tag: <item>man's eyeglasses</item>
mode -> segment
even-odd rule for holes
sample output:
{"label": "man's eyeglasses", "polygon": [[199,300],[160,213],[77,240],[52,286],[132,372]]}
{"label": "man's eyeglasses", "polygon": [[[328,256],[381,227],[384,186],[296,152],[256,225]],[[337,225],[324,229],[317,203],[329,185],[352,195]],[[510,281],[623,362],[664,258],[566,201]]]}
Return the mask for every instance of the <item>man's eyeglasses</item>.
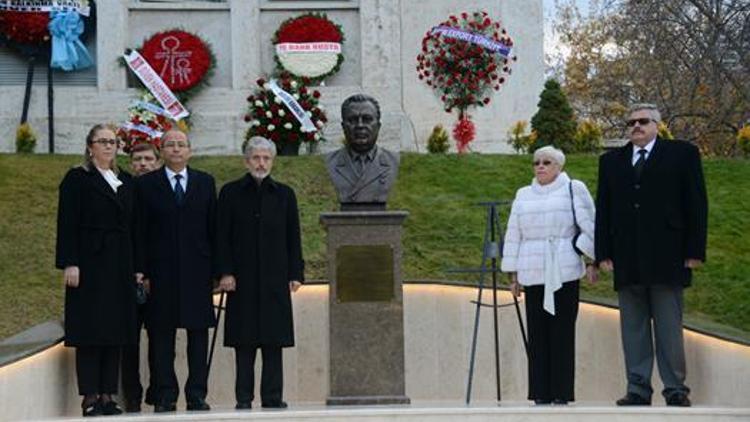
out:
{"label": "man's eyeglasses", "polygon": [[101,139],[96,139],[92,141],[92,143],[104,145],[108,145],[113,146],[117,145],[117,141],[116,139],[112,139],[100,138]]}
{"label": "man's eyeglasses", "polygon": [[626,125],[629,127],[634,127],[637,122],[640,126],[645,126],[651,123],[656,121],[650,118],[640,118],[638,119],[630,119],[626,121]]}
{"label": "man's eyeglasses", "polygon": [[533,166],[536,167],[540,165],[549,166],[553,163],[552,162],[551,160],[545,160],[539,161],[541,160],[537,160],[532,162]]}

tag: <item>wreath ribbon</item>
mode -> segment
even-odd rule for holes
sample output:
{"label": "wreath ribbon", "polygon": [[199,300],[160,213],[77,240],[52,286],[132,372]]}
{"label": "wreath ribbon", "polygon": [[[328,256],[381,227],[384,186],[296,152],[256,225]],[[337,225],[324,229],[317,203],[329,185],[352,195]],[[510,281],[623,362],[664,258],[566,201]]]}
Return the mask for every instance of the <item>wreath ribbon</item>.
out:
{"label": "wreath ribbon", "polygon": [[52,68],[56,68],[68,71],[83,69],[93,65],[93,61],[86,48],[79,38],[83,32],[84,26],[78,12],[56,12],[52,11],[48,28],[52,37],[52,52],[50,64]]}
{"label": "wreath ribbon", "polygon": [[294,97],[277,85],[276,80],[272,79],[269,83],[271,91],[283,102],[286,107],[300,123],[302,132],[315,132],[317,129],[306,112],[294,98]]}
{"label": "wreath ribbon", "polygon": [[441,34],[449,38],[458,39],[483,47],[486,49],[497,53],[504,57],[508,57],[511,52],[511,48],[502,43],[493,40],[487,37],[464,30],[446,26],[439,26],[432,29],[432,34]]}
{"label": "wreath ribbon", "polygon": [[127,130],[135,130],[143,133],[147,135],[152,138],[161,137],[164,133],[150,127],[146,125],[140,124],[134,124],[130,122],[125,122],[121,127]]}

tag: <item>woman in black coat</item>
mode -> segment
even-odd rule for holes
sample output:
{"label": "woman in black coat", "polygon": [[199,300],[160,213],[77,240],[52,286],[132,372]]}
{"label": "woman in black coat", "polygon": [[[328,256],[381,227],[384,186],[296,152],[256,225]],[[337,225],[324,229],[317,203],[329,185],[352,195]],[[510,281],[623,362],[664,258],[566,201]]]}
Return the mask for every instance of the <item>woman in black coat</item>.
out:
{"label": "woman in black coat", "polygon": [[133,271],[131,234],[132,188],[129,174],[118,171],[115,162],[117,142],[114,130],[104,125],[95,125],[86,138],[85,162],[67,172],[60,186],[57,230],[56,267],[63,270],[66,288],[65,303],[65,346],[76,348],[76,366],[79,394],[84,396],[82,406],[84,416],[120,414],[121,410],[111,398],[117,391],[120,347],[135,342],[135,281]]}

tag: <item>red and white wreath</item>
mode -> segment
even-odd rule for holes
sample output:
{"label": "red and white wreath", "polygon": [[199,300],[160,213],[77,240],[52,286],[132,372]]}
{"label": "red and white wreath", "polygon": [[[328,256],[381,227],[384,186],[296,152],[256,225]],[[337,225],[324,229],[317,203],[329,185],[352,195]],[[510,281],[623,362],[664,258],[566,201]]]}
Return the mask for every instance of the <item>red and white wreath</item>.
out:
{"label": "red and white wreath", "polygon": [[340,26],[329,20],[325,14],[319,13],[308,13],[300,16],[291,18],[283,22],[273,37],[273,43],[275,47],[275,59],[280,71],[286,71],[299,78],[305,77],[315,81],[321,80],[338,72],[344,60],[342,52],[342,44],[344,40],[344,35]]}

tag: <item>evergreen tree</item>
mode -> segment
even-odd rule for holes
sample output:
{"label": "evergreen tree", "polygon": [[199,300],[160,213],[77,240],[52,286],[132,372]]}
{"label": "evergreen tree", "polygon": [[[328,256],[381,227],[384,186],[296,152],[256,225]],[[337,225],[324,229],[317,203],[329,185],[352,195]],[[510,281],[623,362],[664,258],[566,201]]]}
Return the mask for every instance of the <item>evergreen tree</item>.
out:
{"label": "evergreen tree", "polygon": [[544,89],[540,95],[540,100],[538,104],[538,110],[531,120],[532,129],[537,133],[537,138],[532,151],[542,146],[552,145],[566,152],[573,151],[575,145],[576,123],[573,110],[570,105],[565,94],[557,81],[550,79],[545,84]]}

